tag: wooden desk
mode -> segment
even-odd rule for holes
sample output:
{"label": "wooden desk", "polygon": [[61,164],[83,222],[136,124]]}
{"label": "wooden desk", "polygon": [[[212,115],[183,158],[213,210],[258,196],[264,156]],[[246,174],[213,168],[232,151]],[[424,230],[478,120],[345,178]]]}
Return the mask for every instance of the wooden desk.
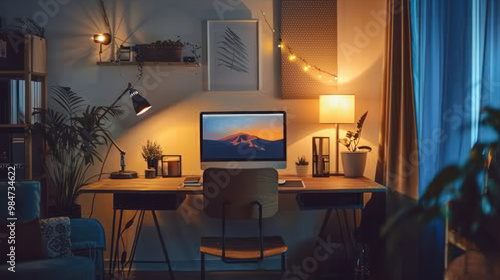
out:
{"label": "wooden desk", "polygon": [[[87,185],[80,190],[81,193],[111,193],[115,194],[120,193],[169,193],[202,194],[202,187],[182,187],[184,178],[163,178],[159,177],[151,179],[146,179],[142,177],[135,179],[106,179]],[[346,193],[364,193],[385,192],[387,188],[365,177],[359,178],[346,178],[342,176],[321,178],[317,177],[316,178],[310,177],[299,178],[295,176],[280,176],[280,179],[302,179],[306,188],[289,188],[286,183],[277,187],[280,193]]]}
{"label": "wooden desk", "polygon": [[[182,187],[184,178],[160,178],[146,179],[142,177],[135,179],[105,179],[88,185],[81,189],[79,193],[113,193],[113,222],[110,261],[110,272],[114,267],[115,260],[118,256],[118,236],[116,240],[116,252],[113,252],[114,241],[115,237],[116,210],[120,210],[120,215],[117,235],[121,229],[123,210],[141,210],[138,224],[142,226],[143,213],[147,210],[152,212],[158,234],[172,280],[173,275],[165,244],[162,237],[155,212],[155,210],[173,210],[177,207],[176,202],[180,195],[193,194],[202,194],[203,187]],[[363,208],[363,193],[385,193],[385,187],[367,178],[347,178],[343,177],[323,177],[319,178],[307,177],[302,178],[305,188],[290,187],[291,183],[287,183],[278,186],[278,193],[297,194],[297,199],[302,209],[328,209],[320,231],[320,236],[326,227],[331,214],[332,209],[358,209]],[[293,180],[300,179],[295,176],[280,176],[280,179]],[[133,249],[130,256],[133,260]],[[137,235],[134,244],[138,239]]]}

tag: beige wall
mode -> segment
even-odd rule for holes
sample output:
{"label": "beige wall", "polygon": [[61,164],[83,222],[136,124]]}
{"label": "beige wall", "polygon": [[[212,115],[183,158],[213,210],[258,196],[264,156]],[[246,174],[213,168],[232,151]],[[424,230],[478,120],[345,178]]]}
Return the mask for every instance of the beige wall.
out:
{"label": "beige wall", "polygon": [[[334,136],[333,126],[318,124],[318,100],[281,100],[280,95],[279,50],[274,46],[272,33],[265,24],[261,24],[262,53],[261,62],[262,90],[258,92],[206,92],[206,67],[195,68],[173,67],[144,67],[145,81],[137,83],[136,77],[137,70],[134,66],[111,67],[96,66],[98,46],[89,39],[93,33],[106,31],[97,1],[54,0],[58,5],[46,11],[36,0],[16,1],[2,1],[0,15],[9,22],[15,17],[25,16],[32,17],[37,15],[47,22],[47,36],[49,44],[49,84],[70,86],[75,91],[84,94],[92,105],[109,105],[125,89],[127,81],[134,83],[154,106],[151,112],[140,120],[133,113],[129,101],[125,98],[119,103],[126,107],[126,114],[113,123],[110,127],[118,143],[127,153],[127,168],[143,174],[146,164],[140,154],[140,147],[148,139],[156,140],[164,148],[164,154],[182,154],[182,174],[201,174],[200,166],[198,120],[200,111],[227,110],[288,110],[288,168],[279,173],[294,174],[294,160],[303,153],[311,160],[311,142],[313,136]],[[367,109],[369,113],[363,132],[362,145],[368,145],[375,149],[369,154],[365,176],[374,179],[379,125],[379,102],[383,77],[383,51],[385,31],[384,21],[377,20],[375,14],[385,10],[385,0],[338,0],[338,60],[339,92],[353,92],[356,96],[356,119]],[[256,18],[263,20],[260,10],[264,11],[269,21],[273,22],[278,11],[273,10],[280,5],[270,0],[217,1],[194,0],[188,1],[129,0],[125,1],[105,1],[112,26],[118,29],[117,37],[123,39],[132,34],[129,39],[134,43],[144,43],[180,35],[182,39],[194,43],[205,43],[204,22],[209,19],[241,19]],[[295,199],[288,198],[289,204],[272,223],[281,225],[280,229],[285,230],[291,248],[297,248],[310,244],[320,225],[323,211],[296,212]],[[172,259],[179,262],[186,261],[197,258],[196,247],[189,240],[197,240],[202,232],[206,234],[210,229],[202,229],[203,219],[195,216],[189,225],[179,213],[162,213],[160,219],[169,226],[163,229],[168,238],[182,241],[173,245]],[[104,223],[106,230],[110,233],[111,196],[99,195],[96,200],[96,212],[94,216]],[[105,172],[119,170],[119,154],[113,149],[106,164]],[[91,195],[82,195],[80,200],[86,215],[90,210]],[[156,239],[142,245],[143,254],[147,259],[149,250],[156,250]],[[227,10],[219,13],[213,8],[216,3],[224,3]],[[354,125],[341,125],[341,137],[347,129],[354,129]],[[104,46],[103,60],[109,57],[110,47]],[[292,258],[300,259],[300,251],[293,249]],[[151,227],[146,234],[156,238]]]}

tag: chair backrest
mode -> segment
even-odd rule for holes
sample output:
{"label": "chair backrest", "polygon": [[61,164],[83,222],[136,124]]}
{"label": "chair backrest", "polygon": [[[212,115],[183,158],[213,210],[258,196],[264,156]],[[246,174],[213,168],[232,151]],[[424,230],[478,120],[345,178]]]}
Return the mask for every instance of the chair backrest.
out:
{"label": "chair backrest", "polygon": [[257,202],[262,205],[262,218],[268,218],[274,216],[278,209],[278,174],[276,170],[272,168],[244,169],[234,169],[210,168],[205,170],[203,177],[204,211],[209,217],[216,218],[223,218],[223,205],[226,204],[225,214],[227,219],[232,220],[259,219],[259,208]]}

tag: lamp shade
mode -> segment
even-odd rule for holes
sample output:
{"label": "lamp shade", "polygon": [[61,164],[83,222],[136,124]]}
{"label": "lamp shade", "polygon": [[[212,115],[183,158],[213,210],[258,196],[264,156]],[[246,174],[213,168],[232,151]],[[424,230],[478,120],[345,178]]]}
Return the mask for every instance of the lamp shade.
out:
{"label": "lamp shade", "polygon": [[320,95],[319,98],[320,107],[319,112],[319,119],[320,123],[333,123],[337,124],[348,123],[355,123],[355,96],[351,94],[349,95]]}
{"label": "lamp shade", "polygon": [[133,106],[137,116],[138,116],[144,113],[150,109],[151,107],[150,103],[144,98],[140,95],[136,89],[130,87],[130,85],[129,84],[130,96],[133,102]]}

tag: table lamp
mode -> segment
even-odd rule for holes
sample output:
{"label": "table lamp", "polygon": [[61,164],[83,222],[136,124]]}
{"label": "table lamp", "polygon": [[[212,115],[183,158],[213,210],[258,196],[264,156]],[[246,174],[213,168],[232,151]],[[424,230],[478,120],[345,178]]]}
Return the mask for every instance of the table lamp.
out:
{"label": "table lamp", "polygon": [[[118,101],[128,92],[132,100],[133,106],[137,116],[141,115],[150,109],[151,107],[150,103],[144,98],[140,95],[136,89],[135,90],[129,82],[128,86],[125,90],[108,108],[103,114],[97,123],[101,120]],[[111,179],[126,179],[137,178],[137,171],[126,171],[125,168],[125,151],[121,149],[111,137],[111,136],[106,133],[105,134],[111,142],[120,152],[120,162],[121,170],[113,172],[109,175]]]}
{"label": "table lamp", "polygon": [[355,96],[352,94],[344,94],[342,95],[320,95],[319,98],[320,109],[319,110],[319,119],[320,123],[332,124],[336,124],[336,159],[335,172],[329,174],[337,177],[344,174],[339,172],[339,124],[350,124],[355,122]]}

